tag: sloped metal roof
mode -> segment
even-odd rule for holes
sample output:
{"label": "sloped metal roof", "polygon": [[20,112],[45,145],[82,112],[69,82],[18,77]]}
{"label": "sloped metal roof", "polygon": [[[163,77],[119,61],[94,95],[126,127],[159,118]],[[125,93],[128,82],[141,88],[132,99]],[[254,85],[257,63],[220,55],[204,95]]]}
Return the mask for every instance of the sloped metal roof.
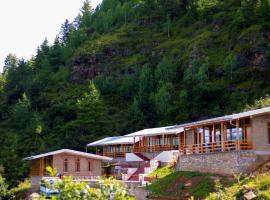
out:
{"label": "sloped metal roof", "polygon": [[228,115],[227,115],[220,117],[212,118],[204,120],[182,124],[177,125],[172,127],[167,128],[171,130],[182,128],[180,127],[184,128],[187,127],[196,126],[209,123],[220,122],[224,121],[233,120],[245,117],[247,117],[264,114],[269,113],[270,113],[270,107],[266,107],[264,108],[258,109],[244,112]]}
{"label": "sloped metal roof", "polygon": [[[134,139],[133,137],[119,136],[117,137],[109,137],[93,142],[89,144],[86,145],[89,146],[100,146],[107,145],[124,144],[134,144]],[[135,142],[138,142],[139,140],[139,138],[137,137],[135,137]]]}
{"label": "sloped metal roof", "polygon": [[104,156],[102,156],[94,154],[83,152],[67,149],[63,149],[59,150],[46,153],[33,156],[28,157],[23,159],[24,160],[32,160],[53,155],[65,153],[69,154],[76,155],[89,158],[100,160],[111,161],[112,159],[112,158]]}
{"label": "sloped metal roof", "polygon": [[139,136],[149,136],[160,135],[167,134],[165,135],[172,134],[176,134],[184,131],[185,130],[181,127],[172,129],[169,129],[175,126],[168,126],[166,127],[153,128],[145,129],[129,134],[125,135],[126,136],[132,136],[130,137]]}

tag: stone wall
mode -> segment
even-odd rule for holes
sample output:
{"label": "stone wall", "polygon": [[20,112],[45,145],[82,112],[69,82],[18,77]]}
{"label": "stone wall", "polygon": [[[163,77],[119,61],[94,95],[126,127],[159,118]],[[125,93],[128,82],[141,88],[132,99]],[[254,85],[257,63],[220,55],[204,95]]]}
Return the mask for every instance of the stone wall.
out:
{"label": "stone wall", "polygon": [[248,173],[256,169],[265,162],[270,159],[270,155],[258,155],[251,151],[243,151],[239,152],[222,152],[202,154],[182,155],[179,158],[177,165],[177,169],[180,171],[196,171],[223,174]]}

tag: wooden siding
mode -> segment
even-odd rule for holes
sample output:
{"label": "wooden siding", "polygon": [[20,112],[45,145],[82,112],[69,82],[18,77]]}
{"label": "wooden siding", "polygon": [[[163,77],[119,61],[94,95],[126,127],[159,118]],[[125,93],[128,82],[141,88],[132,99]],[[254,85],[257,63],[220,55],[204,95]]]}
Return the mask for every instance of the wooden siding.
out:
{"label": "wooden siding", "polygon": [[106,145],[101,148],[96,147],[96,154],[111,157],[125,157],[125,154],[133,152],[133,145],[131,144],[118,144],[116,145]]}

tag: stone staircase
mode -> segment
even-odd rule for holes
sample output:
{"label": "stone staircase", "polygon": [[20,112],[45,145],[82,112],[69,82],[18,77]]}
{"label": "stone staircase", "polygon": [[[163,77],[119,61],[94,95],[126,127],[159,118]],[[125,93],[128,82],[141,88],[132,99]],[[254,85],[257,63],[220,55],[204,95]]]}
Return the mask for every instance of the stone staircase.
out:
{"label": "stone staircase", "polygon": [[145,168],[149,168],[150,166],[150,159],[149,159],[143,155],[139,153],[135,153],[136,157],[137,156],[143,160],[143,164],[132,174],[128,180],[131,181],[139,181],[139,178],[140,174],[145,174]]}
{"label": "stone staircase", "polygon": [[140,174],[144,174],[144,168],[146,167],[142,166],[138,168],[135,172],[135,173],[132,174],[128,180],[131,181],[139,181],[139,176]]}

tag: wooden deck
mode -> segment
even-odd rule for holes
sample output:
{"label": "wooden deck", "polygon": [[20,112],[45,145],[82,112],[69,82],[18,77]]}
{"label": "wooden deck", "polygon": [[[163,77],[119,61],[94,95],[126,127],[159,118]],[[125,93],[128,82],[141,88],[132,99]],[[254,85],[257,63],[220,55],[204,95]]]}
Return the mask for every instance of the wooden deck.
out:
{"label": "wooden deck", "polygon": [[186,145],[182,145],[180,149],[180,153],[183,154],[191,154],[202,153],[221,152],[231,151],[242,150],[251,150],[252,148],[252,142],[250,141],[245,141],[231,140],[227,140],[229,141],[218,142],[206,143],[200,144]]}
{"label": "wooden deck", "polygon": [[180,149],[178,145],[172,145],[168,144],[162,145],[155,145],[147,146],[149,145],[141,146],[135,146],[130,152],[107,152],[99,153],[99,155],[101,155],[111,157],[125,157],[125,153],[131,153],[152,152],[158,152],[175,150],[179,150],[181,155],[182,154],[197,154],[201,153],[222,152],[232,151],[243,150],[251,150],[252,148],[252,141],[232,140],[225,140],[227,141],[217,142],[212,142],[199,144],[195,144],[187,145],[181,144]]}

